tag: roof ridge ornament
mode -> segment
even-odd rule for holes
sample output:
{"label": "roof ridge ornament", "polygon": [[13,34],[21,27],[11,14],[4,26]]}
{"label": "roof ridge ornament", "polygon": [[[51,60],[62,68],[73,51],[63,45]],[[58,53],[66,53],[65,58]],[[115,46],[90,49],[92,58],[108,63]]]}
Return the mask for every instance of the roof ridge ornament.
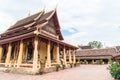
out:
{"label": "roof ridge ornament", "polygon": [[56,11],[58,6],[58,3],[57,3],[54,10]]}
{"label": "roof ridge ornament", "polygon": [[30,10],[28,13],[28,17],[31,16]]}
{"label": "roof ridge ornament", "polygon": [[47,18],[46,19],[46,20],[50,20],[52,16],[53,16],[56,11],[55,9],[54,9],[51,15]]}
{"label": "roof ridge ornament", "polygon": [[45,13],[45,9],[43,9],[39,15],[33,20],[36,21]]}

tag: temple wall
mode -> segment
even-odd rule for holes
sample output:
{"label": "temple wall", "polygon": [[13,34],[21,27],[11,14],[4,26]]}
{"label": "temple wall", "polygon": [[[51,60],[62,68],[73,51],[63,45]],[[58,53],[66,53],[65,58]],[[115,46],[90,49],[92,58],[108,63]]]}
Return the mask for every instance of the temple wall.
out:
{"label": "temple wall", "polygon": [[40,60],[46,61],[45,60],[46,55],[47,57],[47,48],[46,43],[42,42],[40,44]]}
{"label": "temple wall", "polygon": [[54,46],[54,50],[53,53],[54,55],[53,56],[56,61],[57,59],[57,46]]}

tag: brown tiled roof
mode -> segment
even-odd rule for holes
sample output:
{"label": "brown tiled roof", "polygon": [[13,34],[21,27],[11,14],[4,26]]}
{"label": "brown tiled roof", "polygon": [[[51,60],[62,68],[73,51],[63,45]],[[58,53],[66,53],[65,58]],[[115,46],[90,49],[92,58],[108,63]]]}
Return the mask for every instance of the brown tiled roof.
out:
{"label": "brown tiled roof", "polygon": [[82,49],[92,49],[92,47],[88,45],[86,46],[78,46]]}
{"label": "brown tiled roof", "polygon": [[41,16],[40,21],[42,21],[48,18],[48,16],[49,18],[52,13],[53,13],[53,9],[52,11],[46,13]]}
{"label": "brown tiled roof", "polygon": [[46,13],[44,13],[44,11],[39,12],[30,16],[25,18],[18,21],[12,26],[8,29],[11,29],[17,27],[21,27],[21,25],[27,24],[32,22],[36,19],[35,18],[39,17],[40,13],[41,15],[39,19],[39,21],[41,21],[45,20],[51,16],[54,11],[53,9],[52,11],[50,11]]}
{"label": "brown tiled roof", "polygon": [[[16,23],[3,33],[1,34],[0,35],[0,42],[2,45],[4,41],[4,43],[9,42],[11,42],[9,40],[13,41],[14,40],[13,37],[15,37],[15,39],[19,37],[16,36],[24,35],[24,34],[28,34],[30,32],[34,32],[38,27],[39,26],[40,26],[46,22],[50,22],[48,21],[53,18],[53,20],[54,24],[57,29],[57,31],[56,31],[59,36],[59,39],[62,40],[63,40],[63,37],[60,30],[60,26],[58,21],[57,14],[56,10],[48,11],[50,12],[45,13],[44,9],[43,11],[37,13],[25,18],[18,21]],[[34,35],[34,33],[30,34],[33,35]],[[28,36],[30,36],[29,34]],[[25,37],[27,36],[23,36]]]}
{"label": "brown tiled roof", "polygon": [[34,19],[38,16],[40,16],[38,15],[42,13],[43,12],[39,12],[35,14],[25,18],[18,21],[12,26],[11,25],[10,29],[16,27],[20,26],[20,25],[34,21]]}
{"label": "brown tiled roof", "polygon": [[86,59],[87,58],[89,59],[92,58],[90,59],[95,58],[107,58],[112,57],[112,55],[116,53],[116,52],[115,48],[106,48],[104,49],[94,49],[82,50],[78,50],[76,54],[76,57],[80,57],[81,59],[85,58]]}

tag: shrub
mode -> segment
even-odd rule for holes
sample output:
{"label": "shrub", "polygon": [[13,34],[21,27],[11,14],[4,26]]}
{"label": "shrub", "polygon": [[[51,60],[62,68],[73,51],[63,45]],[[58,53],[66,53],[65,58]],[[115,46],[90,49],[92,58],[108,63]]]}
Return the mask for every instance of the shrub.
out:
{"label": "shrub", "polygon": [[80,61],[80,65],[81,64],[84,62]]}
{"label": "shrub", "polygon": [[96,60],[96,64],[102,64],[103,62],[103,60]]}
{"label": "shrub", "polygon": [[70,63],[70,68],[74,67],[73,66],[73,63]]}
{"label": "shrub", "polygon": [[116,79],[120,79],[120,65],[118,64],[111,64],[110,68],[110,72],[113,78]]}
{"label": "shrub", "polygon": [[94,64],[95,63],[93,59],[91,63]]}
{"label": "shrub", "polygon": [[63,69],[65,69],[65,65],[64,64],[62,65]]}
{"label": "shrub", "polygon": [[60,65],[61,64],[56,64],[56,71],[59,71]]}
{"label": "shrub", "polygon": [[85,62],[83,63],[88,64],[88,61],[86,60],[83,61]]}
{"label": "shrub", "polygon": [[108,64],[112,64],[113,63],[112,59],[108,59]]}
{"label": "shrub", "polygon": [[101,65],[102,64],[103,64],[104,61],[103,60],[99,60]]}
{"label": "shrub", "polygon": [[78,66],[77,65],[77,63],[74,63],[74,67]]}
{"label": "shrub", "polygon": [[41,76],[44,72],[44,69],[42,68],[39,69],[39,73]]}

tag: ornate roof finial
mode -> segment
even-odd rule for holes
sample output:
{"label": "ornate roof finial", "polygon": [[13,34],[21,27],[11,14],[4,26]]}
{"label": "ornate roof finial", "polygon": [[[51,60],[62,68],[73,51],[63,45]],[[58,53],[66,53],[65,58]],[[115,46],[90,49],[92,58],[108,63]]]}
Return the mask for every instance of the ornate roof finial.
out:
{"label": "ornate roof finial", "polygon": [[31,15],[29,10],[28,16],[30,16]]}
{"label": "ornate roof finial", "polygon": [[57,3],[54,10],[56,11],[58,6],[58,3]]}
{"label": "ornate roof finial", "polygon": [[44,5],[43,11],[45,11],[46,7],[46,5]]}

